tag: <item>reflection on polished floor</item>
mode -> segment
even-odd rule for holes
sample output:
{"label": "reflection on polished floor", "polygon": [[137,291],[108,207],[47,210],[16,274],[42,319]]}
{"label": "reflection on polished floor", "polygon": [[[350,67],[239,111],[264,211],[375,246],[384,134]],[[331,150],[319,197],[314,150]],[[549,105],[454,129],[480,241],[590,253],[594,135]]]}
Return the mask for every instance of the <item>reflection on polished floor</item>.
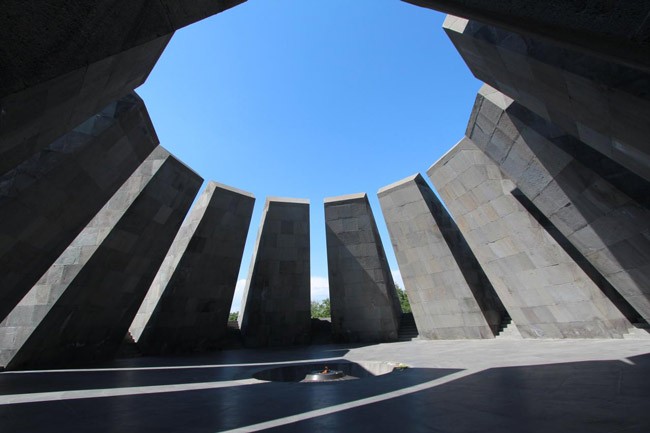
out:
{"label": "reflection on polished floor", "polygon": [[[279,350],[231,350],[203,356],[123,359],[95,369],[0,373],[0,424],[2,432],[216,432],[221,431],[330,432],[644,432],[650,430],[650,339],[631,340],[550,340],[418,341],[362,346],[323,345]],[[277,366],[306,363],[388,361],[406,363],[410,368],[385,375],[333,383],[264,382],[251,377],[255,372]]]}

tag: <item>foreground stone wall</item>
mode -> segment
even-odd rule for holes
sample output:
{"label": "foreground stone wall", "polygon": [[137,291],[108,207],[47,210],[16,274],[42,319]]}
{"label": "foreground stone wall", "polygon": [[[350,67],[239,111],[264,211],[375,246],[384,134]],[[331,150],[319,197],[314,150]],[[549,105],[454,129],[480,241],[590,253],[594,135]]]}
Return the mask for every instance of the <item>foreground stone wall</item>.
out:
{"label": "foreground stone wall", "polygon": [[145,298],[130,328],[131,334],[141,350],[148,354],[195,352],[218,348],[226,332],[227,324],[255,200],[252,194],[210,181],[179,231]]}
{"label": "foreground stone wall", "polygon": [[519,34],[553,42],[580,52],[586,52],[620,64],[626,64],[645,71],[650,71],[650,37],[648,33],[647,18],[650,13],[650,5],[643,1],[585,1],[548,0],[543,2],[533,0],[403,0],[410,3],[500,27]]}
{"label": "foreground stone wall", "polygon": [[112,103],[78,127],[0,178],[0,286],[0,320],[5,317],[46,271],[54,261],[159,143],[143,101],[133,93]]}
{"label": "foreground stone wall", "polygon": [[[478,95],[468,128],[468,135],[499,167],[503,173],[512,179],[519,189],[608,281],[647,322],[650,318],[650,211],[609,182],[591,167],[585,165],[564,150],[573,139],[555,125],[546,121],[491,87],[483,86]],[[648,192],[649,183],[640,181]],[[626,170],[621,167],[620,176]]]}
{"label": "foreground stone wall", "polygon": [[242,307],[238,319],[245,345],[253,347],[277,346],[307,343],[309,339],[310,327],[310,247],[309,224],[309,200],[269,197],[266,201],[242,301]]}
{"label": "foreground stone wall", "polygon": [[512,98],[542,118],[555,124],[571,135],[644,178],[650,181],[650,150],[647,145],[647,138],[650,134],[650,95],[647,84],[650,80],[650,74],[646,71],[635,69],[547,42],[466,19],[448,16],[443,27],[474,75],[478,78]]}
{"label": "foreground stone wall", "polygon": [[520,332],[525,338],[596,338],[621,337],[630,326],[629,322],[562,248],[511,194],[516,186],[503,175],[496,164],[468,138],[464,138],[451,150],[429,169],[428,175],[440,194]]}
{"label": "foreground stone wall", "polygon": [[397,339],[401,315],[401,309],[388,263],[370,205],[366,193],[328,198],[324,202],[331,314],[332,333],[335,340],[347,342],[362,342],[393,341]]}
{"label": "foreground stone wall", "polygon": [[127,94],[144,82],[171,38],[175,30],[239,4],[243,0],[166,0],[160,1],[138,0],[107,0],[54,2],[12,0],[3,2],[0,20],[0,40],[3,48],[0,52],[0,138],[0,175],[81,123],[110,102]]}
{"label": "foreground stone wall", "polygon": [[1,324],[0,364],[10,369],[38,367],[42,368],[81,366],[108,359],[117,351],[175,235],[203,180],[159,146],[145,161],[74,240],[20,303]]}
{"label": "foreground stone wall", "polygon": [[401,274],[420,336],[429,339],[451,339],[494,338],[507,314],[505,309],[456,225],[421,175],[417,174],[380,189],[378,194]]}

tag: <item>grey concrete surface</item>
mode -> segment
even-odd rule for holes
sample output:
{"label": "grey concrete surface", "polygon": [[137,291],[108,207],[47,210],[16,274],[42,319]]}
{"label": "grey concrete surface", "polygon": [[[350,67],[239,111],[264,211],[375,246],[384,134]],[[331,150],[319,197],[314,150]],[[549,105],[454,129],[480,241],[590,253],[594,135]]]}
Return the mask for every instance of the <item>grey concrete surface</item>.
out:
{"label": "grey concrete surface", "polygon": [[254,196],[250,193],[211,181],[201,195],[176,236],[130,328],[130,332],[142,352],[149,354],[197,352],[219,348],[227,330],[227,324],[255,200]]}
{"label": "grey concrete surface", "polygon": [[[362,346],[330,345],[290,349],[222,351],[208,356],[180,358],[143,358],[117,361],[98,369],[0,373],[0,418],[5,432],[51,432],[94,431],[146,432],[150,431],[241,432],[269,431],[276,432],[450,432],[507,431],[527,433],[567,432],[608,433],[615,431],[645,433],[650,422],[647,408],[650,403],[650,340],[601,340],[509,341],[489,340],[457,341],[419,341]],[[272,368],[331,363],[379,363],[387,361],[401,362],[409,366],[406,370],[380,376],[327,384],[267,382],[251,378],[256,372]]]}
{"label": "grey concrete surface", "polygon": [[420,337],[430,339],[465,339],[492,338],[498,333],[507,313],[504,307],[457,226],[421,175],[417,174],[380,189],[378,195],[393,247]]}
{"label": "grey concrete surface", "polygon": [[159,146],[142,164],[88,224],[0,325],[0,364],[9,369],[86,365],[109,359],[118,349],[201,184],[202,179]]}
{"label": "grey concrete surface", "polygon": [[474,75],[479,79],[504,93],[546,120],[554,123],[573,136],[646,179],[650,181],[650,150],[647,144],[647,138],[650,134],[650,93],[648,89],[650,73],[634,69],[536,39],[473,21],[448,16],[443,27]]}
{"label": "grey concrete surface", "polygon": [[[468,128],[468,137],[491,158],[519,189],[634,308],[646,321],[650,320],[650,212],[647,207],[639,203],[614,186],[590,167],[583,164],[564,149],[573,139],[550,122],[546,121],[495,89],[485,85],[479,92]],[[645,182],[645,190],[650,191],[650,185]]]}
{"label": "grey concrete surface", "polygon": [[239,4],[243,0],[135,0],[127,1],[117,0],[49,2],[37,1],[9,0],[2,3],[3,13],[0,17],[0,63],[3,67],[0,71],[0,174],[49,144],[78,125],[111,101],[127,94],[144,82],[169,41],[175,30]]}
{"label": "grey concrete surface", "polygon": [[158,139],[143,101],[133,93],[110,104],[76,128],[12,170],[0,177],[0,278],[0,320],[4,318],[46,271],[54,261],[158,144]]}
{"label": "grey concrete surface", "polygon": [[624,0],[583,2],[579,1],[549,0],[542,2],[534,0],[502,0],[497,2],[490,0],[404,0],[406,2],[500,27],[520,34],[551,41],[576,50],[632,66],[641,70],[650,71],[650,32],[646,23],[650,15],[650,4],[645,1],[628,1]]}
{"label": "grey concrete surface", "polygon": [[310,328],[310,247],[309,201],[302,199],[268,197],[265,204],[243,296],[241,309],[238,319],[245,345],[253,347],[282,346],[308,343]]}
{"label": "grey concrete surface", "polygon": [[363,193],[326,198],[324,204],[332,332],[334,339],[343,342],[368,342],[393,341],[397,339],[401,315],[401,308],[390,269],[367,195]]}
{"label": "grey concrete surface", "polygon": [[630,323],[581,268],[512,195],[515,186],[512,181],[505,177],[494,162],[468,138],[464,138],[428,170],[428,175],[441,196],[520,332],[524,338],[572,338],[597,338],[602,337],[621,338],[630,327]]}

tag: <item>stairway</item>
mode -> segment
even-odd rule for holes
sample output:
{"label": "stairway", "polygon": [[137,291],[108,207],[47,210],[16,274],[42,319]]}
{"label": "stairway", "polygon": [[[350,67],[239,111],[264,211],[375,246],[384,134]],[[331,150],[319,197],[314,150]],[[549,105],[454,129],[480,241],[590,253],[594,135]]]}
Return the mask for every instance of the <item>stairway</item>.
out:
{"label": "stairway", "polygon": [[642,339],[646,340],[650,339],[650,324],[646,323],[634,323],[632,328],[630,328],[628,333],[623,335],[623,339],[630,340],[637,340]]}
{"label": "stairway", "polygon": [[412,313],[403,313],[401,317],[399,329],[398,334],[398,341],[410,341],[419,337],[419,333]]}
{"label": "stairway", "polygon": [[501,324],[500,328],[495,337],[497,339],[509,340],[518,339],[523,339],[512,319],[507,315],[503,320]]}
{"label": "stairway", "polygon": [[133,358],[142,356],[142,353],[138,347],[133,337],[129,331],[124,337],[124,338],[117,353],[116,358]]}

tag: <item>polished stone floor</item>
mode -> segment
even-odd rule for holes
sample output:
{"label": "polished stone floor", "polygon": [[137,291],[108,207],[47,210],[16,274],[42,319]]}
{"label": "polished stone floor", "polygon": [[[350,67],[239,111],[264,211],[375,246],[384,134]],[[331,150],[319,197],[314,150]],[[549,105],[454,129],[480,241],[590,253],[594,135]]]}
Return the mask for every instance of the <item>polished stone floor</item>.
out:
{"label": "polished stone floor", "polygon": [[[613,432],[650,432],[650,339],[625,340],[564,340],[418,341],[362,346],[323,345],[283,350],[231,350],[204,356],[169,358],[138,358],[123,360],[96,369],[0,373],[0,432],[244,432],[261,431],[284,432]],[[341,362],[346,360],[361,363],[365,361],[392,361],[407,364],[410,368],[385,375],[333,383],[262,382],[250,376],[260,370],[291,364]]]}

